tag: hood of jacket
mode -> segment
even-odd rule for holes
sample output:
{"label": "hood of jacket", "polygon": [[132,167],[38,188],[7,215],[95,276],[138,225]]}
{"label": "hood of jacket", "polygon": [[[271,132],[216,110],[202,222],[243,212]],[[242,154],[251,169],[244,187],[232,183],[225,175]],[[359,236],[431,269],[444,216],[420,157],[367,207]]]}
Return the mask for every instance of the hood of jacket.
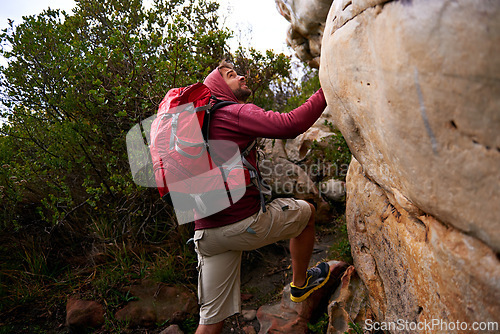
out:
{"label": "hood of jacket", "polygon": [[216,68],[205,78],[204,83],[210,90],[213,96],[214,96],[218,99],[225,101],[230,101],[238,103],[238,101],[234,94],[229,87],[222,76],[218,69]]}

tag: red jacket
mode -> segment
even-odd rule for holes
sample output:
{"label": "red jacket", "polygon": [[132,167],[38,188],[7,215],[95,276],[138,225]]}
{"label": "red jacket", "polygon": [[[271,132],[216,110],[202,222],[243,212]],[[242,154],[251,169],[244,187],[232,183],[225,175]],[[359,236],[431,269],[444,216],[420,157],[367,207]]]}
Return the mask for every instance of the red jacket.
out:
{"label": "red jacket", "polygon": [[[282,113],[265,110],[251,103],[243,104],[233,104],[217,110],[212,116],[209,131],[211,140],[229,140],[236,143],[239,147],[241,152],[252,142],[257,138],[275,138],[280,139],[293,138],[309,129],[319,117],[327,105],[321,88],[316,93],[311,96],[304,104],[288,113]],[[260,197],[258,188],[254,186],[247,188],[244,196],[238,201],[229,207],[213,215],[195,221],[195,230],[223,226],[240,221],[258,212],[260,208]],[[214,96],[221,100],[238,102],[236,98],[222,77],[217,68],[206,77],[204,83],[211,91]],[[257,166],[256,151],[254,148],[246,158],[252,165]]]}

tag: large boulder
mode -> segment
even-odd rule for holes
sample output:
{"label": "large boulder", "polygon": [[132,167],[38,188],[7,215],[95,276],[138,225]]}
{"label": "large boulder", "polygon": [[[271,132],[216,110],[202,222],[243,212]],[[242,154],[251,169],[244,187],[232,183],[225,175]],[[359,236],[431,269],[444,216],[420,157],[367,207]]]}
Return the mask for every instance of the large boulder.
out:
{"label": "large boulder", "polygon": [[346,218],[348,223],[348,230],[355,266],[369,293],[370,305],[378,322],[395,323],[402,320],[409,323],[403,332],[418,332],[409,330],[412,326],[429,324],[423,332],[448,332],[442,326],[458,322],[462,326],[478,323],[497,322],[500,311],[500,263],[495,253],[488,245],[474,237],[465,234],[451,226],[446,226],[436,219],[426,214],[416,215],[401,207],[395,197],[370,180],[364,175],[360,164],[354,159],[350,167],[347,178],[348,189],[355,190],[348,193]]}
{"label": "large boulder", "polygon": [[334,122],[344,135],[353,154],[363,167],[367,176],[392,195],[405,210],[425,212],[443,223],[481,240],[497,252],[500,252],[500,55],[500,2],[475,0],[417,1],[362,1],[339,1],[335,0],[328,15],[322,43],[320,79]]}
{"label": "large boulder", "polygon": [[[444,329],[446,325],[497,322],[500,309],[500,205],[500,19],[500,1],[448,0],[434,1],[412,0],[333,0],[327,17],[321,44],[320,81],[328,103],[329,120],[342,132],[355,158],[350,166],[347,184],[346,218],[355,268],[368,292],[368,301],[375,319],[380,322],[403,321],[410,327],[440,321],[438,328],[414,330],[408,327],[402,331],[388,330],[392,332],[458,332],[460,328]],[[341,310],[331,313],[330,332],[345,329],[347,315]]]}

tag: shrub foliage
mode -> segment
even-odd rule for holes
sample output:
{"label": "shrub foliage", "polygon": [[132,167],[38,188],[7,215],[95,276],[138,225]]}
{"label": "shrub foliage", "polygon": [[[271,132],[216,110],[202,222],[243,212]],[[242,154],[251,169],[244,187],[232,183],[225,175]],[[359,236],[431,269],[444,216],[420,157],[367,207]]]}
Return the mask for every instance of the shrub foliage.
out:
{"label": "shrub foliage", "polygon": [[[231,37],[230,30],[220,27],[216,11],[219,5],[209,1],[159,0],[149,9],[145,9],[140,0],[81,0],[72,14],[48,9],[39,15],[28,17],[18,26],[12,25],[1,34],[2,43],[10,46],[2,55],[10,61],[2,71],[3,103],[6,108],[3,115],[9,121],[3,125],[0,137],[2,170],[1,174],[2,218],[3,224],[12,224],[19,228],[28,223],[43,222],[54,226],[62,223],[77,224],[106,219],[115,223],[115,233],[139,233],[139,225],[134,227],[134,223],[155,218],[156,192],[139,188],[133,184],[129,173],[124,138],[128,130],[135,124],[155,113],[159,103],[168,89],[201,81],[221,59],[228,56],[227,40]],[[269,84],[277,75],[288,76],[290,71],[289,60],[284,56],[269,52],[264,55],[254,50],[246,54],[241,50],[234,57],[238,63],[245,62],[247,71],[260,80],[249,79],[253,92],[266,91],[269,96]]]}
{"label": "shrub foliage", "polygon": [[[4,120],[0,127],[0,257],[6,268],[0,279],[0,298],[13,300],[19,297],[37,293],[31,277],[41,283],[58,282],[67,275],[66,266],[75,267],[109,261],[111,257],[121,266],[145,276],[147,257],[129,254],[144,254],[144,249],[135,252],[137,245],[174,243],[166,252],[173,259],[186,251],[184,244],[189,237],[189,232],[177,226],[170,210],[159,197],[156,189],[141,188],[133,183],[128,164],[125,137],[132,126],[154,114],[162,98],[170,88],[184,86],[200,81],[224,58],[232,58],[235,64],[244,64],[244,71],[250,75],[249,85],[257,102],[271,105],[274,97],[271,88],[277,77],[290,77],[290,61],[287,56],[241,49],[232,56],[226,43],[232,35],[231,31],[221,26],[217,13],[218,3],[208,0],[156,0],[151,8],[145,8],[141,0],[78,0],[72,13],[49,9],[37,15],[26,17],[16,26],[13,21],[1,33],[2,55],[8,62],[0,71],[2,111],[0,117]],[[30,288],[31,292],[8,292],[16,281]],[[184,270],[182,261],[165,259],[165,263],[181,263],[173,270]],[[80,266],[73,260],[78,256],[83,258]],[[158,262],[153,254],[149,263]]]}

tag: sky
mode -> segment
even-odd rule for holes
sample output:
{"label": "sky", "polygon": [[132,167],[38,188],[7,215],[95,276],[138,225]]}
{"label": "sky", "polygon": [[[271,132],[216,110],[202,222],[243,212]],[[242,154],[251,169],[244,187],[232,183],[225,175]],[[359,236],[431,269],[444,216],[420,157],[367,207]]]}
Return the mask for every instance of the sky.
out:
{"label": "sky", "polygon": [[[288,55],[293,54],[286,45],[286,33],[290,24],[279,14],[274,0],[219,0],[220,8],[219,14],[223,19],[226,27],[234,31],[235,36],[243,36],[243,46],[247,47],[251,46],[261,51],[272,49],[276,52],[282,52]],[[0,29],[7,28],[9,18],[18,24],[22,22],[22,16],[37,14],[49,7],[53,9],[60,8],[70,13],[75,4],[75,0],[0,0]],[[237,47],[237,41],[233,39],[230,44],[233,49]],[[153,0],[144,0],[145,5]]]}

